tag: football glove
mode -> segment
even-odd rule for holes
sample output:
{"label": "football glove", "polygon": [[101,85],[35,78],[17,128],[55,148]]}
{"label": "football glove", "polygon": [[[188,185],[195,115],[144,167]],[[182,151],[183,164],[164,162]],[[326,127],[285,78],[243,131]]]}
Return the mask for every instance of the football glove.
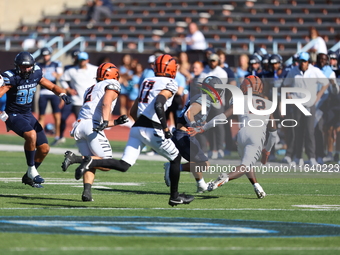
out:
{"label": "football glove", "polygon": [[119,116],[115,121],[114,119],[114,125],[120,125],[128,122],[129,120],[127,116],[128,115],[123,115]]}
{"label": "football glove", "polygon": [[263,149],[262,152],[261,162],[262,164],[266,164],[268,160],[268,158],[270,154],[270,152],[269,152],[265,149]]}
{"label": "football glove", "polygon": [[166,139],[171,139],[173,135],[172,134],[170,130],[166,131],[163,130],[164,134]]}
{"label": "football glove", "polygon": [[71,104],[71,98],[64,93],[60,93],[62,94],[59,94],[59,96],[67,105],[70,104]]}
{"label": "football glove", "polygon": [[190,136],[194,136],[200,133],[203,133],[204,131],[203,127],[197,126],[195,127],[188,127],[188,131],[187,132]]}
{"label": "football glove", "polygon": [[93,131],[99,132],[103,130],[108,127],[108,125],[109,121],[103,121],[103,123],[102,123],[95,128],[93,128]]}

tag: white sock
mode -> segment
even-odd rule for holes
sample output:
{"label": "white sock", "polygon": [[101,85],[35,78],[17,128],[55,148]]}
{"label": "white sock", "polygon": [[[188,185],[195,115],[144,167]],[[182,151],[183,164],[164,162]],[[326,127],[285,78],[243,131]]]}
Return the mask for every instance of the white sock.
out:
{"label": "white sock", "polygon": [[259,183],[254,183],[253,186],[255,187],[259,186]]}
{"label": "white sock", "polygon": [[206,181],[205,183],[204,178],[201,179],[196,181],[199,186],[205,186],[206,185]]}
{"label": "white sock", "polygon": [[32,179],[38,175],[39,175],[39,174],[36,168],[34,167],[36,166],[28,166],[28,170],[27,171],[28,177]]}

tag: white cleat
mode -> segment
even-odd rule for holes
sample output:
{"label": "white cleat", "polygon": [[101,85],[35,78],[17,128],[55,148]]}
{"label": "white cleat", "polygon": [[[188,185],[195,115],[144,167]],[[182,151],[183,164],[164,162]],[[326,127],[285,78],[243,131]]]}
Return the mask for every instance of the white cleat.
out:
{"label": "white cleat", "polygon": [[168,162],[166,163],[164,163],[164,167],[163,167],[165,171],[164,175],[164,179],[165,183],[169,188],[171,184],[170,177],[170,163]]}
{"label": "white cleat", "polygon": [[197,193],[203,193],[208,190],[208,185],[206,182],[204,185],[200,184],[197,184]]}
{"label": "white cleat", "polygon": [[229,180],[229,178],[227,174],[225,173],[221,173],[215,181],[211,181],[207,183],[208,187],[207,191],[212,191],[223,185],[223,184]]}
{"label": "white cleat", "polygon": [[266,195],[266,194],[260,184],[256,183],[254,185],[254,190],[258,198],[261,199],[265,197]]}

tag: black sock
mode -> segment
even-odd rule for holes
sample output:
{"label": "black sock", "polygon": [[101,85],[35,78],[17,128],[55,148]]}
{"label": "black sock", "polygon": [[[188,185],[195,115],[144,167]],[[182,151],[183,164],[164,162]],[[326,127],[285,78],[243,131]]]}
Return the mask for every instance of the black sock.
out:
{"label": "black sock", "polygon": [[35,162],[35,168],[38,169],[38,168],[41,164],[41,162]]}
{"label": "black sock", "polygon": [[170,161],[170,174],[169,172],[171,184],[170,187],[170,194],[171,198],[177,198],[178,196],[178,186],[180,175],[180,166],[181,156],[179,155],[172,161]]}
{"label": "black sock", "polygon": [[83,159],[82,156],[75,156],[77,155],[73,156],[71,159],[71,162],[72,164],[77,163],[81,163]]}
{"label": "black sock", "polygon": [[93,186],[89,183],[84,183],[84,192],[91,192],[91,188]]}
{"label": "black sock", "polygon": [[90,166],[93,167],[102,167],[120,171],[122,172],[126,172],[129,168],[131,165],[126,162],[122,160],[112,159],[101,159],[99,160],[93,160]]}

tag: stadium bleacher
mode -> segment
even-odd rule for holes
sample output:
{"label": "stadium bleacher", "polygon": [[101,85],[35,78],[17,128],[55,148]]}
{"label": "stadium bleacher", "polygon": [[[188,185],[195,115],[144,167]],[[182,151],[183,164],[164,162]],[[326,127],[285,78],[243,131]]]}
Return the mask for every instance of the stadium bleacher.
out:
{"label": "stadium bleacher", "polygon": [[87,26],[88,22],[86,19],[87,9],[86,5],[76,8],[67,8],[61,13],[57,15],[46,15],[34,24],[23,24],[14,31],[10,32],[0,32],[0,49],[7,46],[9,37],[11,41],[11,47],[22,48],[22,41],[28,38],[47,41],[57,36],[64,37],[65,44],[80,36],[85,38],[88,52],[98,50],[97,40],[103,41],[103,48],[110,46],[117,49],[117,42],[119,38],[125,43],[130,44],[129,50],[137,50],[132,44],[137,45],[141,40],[143,44],[143,51],[147,52],[155,49],[162,40],[162,46],[172,50],[171,38],[180,35],[186,34],[185,24],[193,21],[198,23],[199,27],[203,32],[210,46],[215,47],[225,47],[229,42],[231,53],[239,53],[249,49],[249,42],[264,47],[271,51],[274,45],[280,55],[289,55],[297,51],[297,45],[304,45],[309,41],[308,28],[314,26],[324,38],[329,48],[335,44],[336,28],[340,23],[339,13],[340,5],[339,1],[309,0],[285,0],[281,1],[275,0],[232,0],[228,1],[216,0],[189,0],[185,1],[145,0],[134,1],[128,0],[114,0],[115,9],[111,18],[96,23],[90,30]]}

